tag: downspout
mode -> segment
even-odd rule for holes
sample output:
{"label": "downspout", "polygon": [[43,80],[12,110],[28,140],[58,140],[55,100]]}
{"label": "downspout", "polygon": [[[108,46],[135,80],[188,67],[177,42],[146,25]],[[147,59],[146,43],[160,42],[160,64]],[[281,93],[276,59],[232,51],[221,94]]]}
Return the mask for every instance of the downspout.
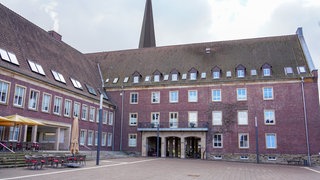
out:
{"label": "downspout", "polygon": [[306,105],[305,97],[304,86],[304,77],[301,77],[301,82],[302,96],[304,111],[304,117],[305,125],[306,141],[308,157],[308,165],[311,166],[310,148],[309,139],[308,124],[307,118]]}
{"label": "downspout", "polygon": [[121,120],[120,124],[121,122],[120,135],[120,151],[122,151],[122,147],[123,131],[123,122],[124,108],[123,110],[124,106],[124,94],[123,85],[121,88],[122,90],[120,96],[121,94]]}

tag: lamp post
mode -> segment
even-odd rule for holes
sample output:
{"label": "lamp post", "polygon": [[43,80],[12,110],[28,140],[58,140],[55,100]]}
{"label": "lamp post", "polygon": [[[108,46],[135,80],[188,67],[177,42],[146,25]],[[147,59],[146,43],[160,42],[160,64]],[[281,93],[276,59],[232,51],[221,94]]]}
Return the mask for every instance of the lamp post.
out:
{"label": "lamp post", "polygon": [[159,128],[160,124],[158,122],[157,127],[157,159],[159,156],[159,146],[160,142],[159,133]]}
{"label": "lamp post", "polygon": [[98,137],[97,150],[96,161],[96,165],[99,165],[100,153],[101,144],[102,124],[102,117],[103,111],[102,107],[103,101],[103,95],[101,92],[100,98],[100,102],[99,117],[98,132]]}

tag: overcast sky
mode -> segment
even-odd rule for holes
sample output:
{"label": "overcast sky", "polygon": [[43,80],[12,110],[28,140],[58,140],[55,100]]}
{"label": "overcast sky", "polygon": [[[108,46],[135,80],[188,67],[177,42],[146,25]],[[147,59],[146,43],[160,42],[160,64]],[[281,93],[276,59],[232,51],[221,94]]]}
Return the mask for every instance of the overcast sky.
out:
{"label": "overcast sky", "polygon": [[[315,64],[318,69],[320,68],[320,1],[318,0],[242,0],[152,0],[157,46],[162,46],[193,43],[262,37],[295,34],[297,27],[302,27],[304,35],[312,57]],[[47,31],[54,30],[61,34],[63,41],[75,48],[83,53],[129,49],[134,49],[138,47],[139,39],[146,0],[34,0],[0,0],[1,3],[35,24]]]}

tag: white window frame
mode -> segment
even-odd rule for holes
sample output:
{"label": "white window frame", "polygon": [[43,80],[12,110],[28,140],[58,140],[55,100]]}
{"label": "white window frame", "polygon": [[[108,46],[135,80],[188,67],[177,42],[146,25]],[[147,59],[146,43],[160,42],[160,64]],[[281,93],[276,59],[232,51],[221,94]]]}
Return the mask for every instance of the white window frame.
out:
{"label": "white window frame", "polygon": [[107,142],[107,146],[110,147],[112,146],[112,142],[113,136],[112,138],[113,134],[112,133],[108,133]]}
{"label": "white window frame", "polygon": [[87,145],[89,146],[93,146],[93,145],[94,131],[92,130],[88,130],[88,134]]}
{"label": "white window frame", "polygon": [[45,73],[41,65],[30,60],[27,60],[29,64],[32,71],[42,75],[45,75]]}
{"label": "white window frame", "polygon": [[80,102],[74,102],[73,111],[73,117],[78,117],[79,119],[80,115],[80,109],[81,105]]}
{"label": "white window frame", "polygon": [[83,129],[81,129],[80,132],[80,139],[79,144],[81,145],[85,145],[86,143],[87,134],[87,130]]}
{"label": "white window frame", "polygon": [[213,79],[220,79],[220,71],[213,71]]}
{"label": "white window frame", "polygon": [[[139,94],[138,92],[131,92],[130,95],[130,104],[138,104]],[[134,97],[135,95],[136,97],[137,98]]]}
{"label": "white window frame", "polygon": [[264,111],[264,123],[267,125],[275,125],[275,110],[271,110],[267,109],[265,110]]}
{"label": "white window frame", "polygon": [[64,116],[67,117],[71,117],[72,107],[72,101],[69,99],[65,99],[64,106]]}
{"label": "white window frame", "polygon": [[14,97],[13,100],[13,104],[15,107],[19,107],[23,108],[24,107],[25,99],[26,91],[26,87],[19,85],[16,84],[15,89]]}
{"label": "white window frame", "polygon": [[255,69],[251,69],[251,76],[256,76],[257,74],[257,70]]}
{"label": "white window frame", "polygon": [[88,119],[88,105],[84,104],[82,104],[82,110],[81,115],[81,119],[87,121]]}
{"label": "white window frame", "polygon": [[17,142],[19,140],[20,128],[19,126],[11,126],[9,129],[9,139],[7,140]]}
{"label": "white window frame", "polygon": [[274,98],[274,96],[273,87],[263,87],[263,100],[273,100]]}
{"label": "white window frame", "polygon": [[267,77],[271,76],[271,69],[269,68],[263,68],[263,76]]}
{"label": "white window frame", "polygon": [[178,103],[179,101],[179,91],[169,91],[169,102],[172,103]]}
{"label": "white window frame", "polygon": [[237,88],[237,101],[246,101],[247,99],[247,89],[245,88]]}
{"label": "white window frame", "polygon": [[198,91],[196,90],[188,90],[188,102],[198,102]]}
{"label": "white window frame", "polygon": [[128,137],[128,146],[131,147],[137,147],[137,134],[129,134]]}
{"label": "white window frame", "polygon": [[137,126],[138,120],[138,113],[129,113],[129,126]]}
{"label": "white window frame", "polygon": [[154,82],[160,82],[160,75],[154,75]]}
{"label": "white window frame", "polygon": [[97,146],[98,144],[98,131],[95,131],[94,136],[94,145]]}
{"label": "white window frame", "polygon": [[113,125],[114,119],[114,113],[115,112],[109,111],[108,115],[109,113],[109,124],[107,125]]}
{"label": "white window frame", "polygon": [[[266,149],[277,149],[277,138],[276,133],[266,133],[265,136],[266,145]],[[273,137],[275,139],[270,139]]]}
{"label": "white window frame", "polygon": [[[223,148],[223,134],[219,133],[217,133],[213,135],[213,148]],[[217,139],[216,136],[218,137],[219,135],[220,139]]]}
{"label": "white window frame", "polygon": [[157,126],[160,122],[160,112],[151,112],[151,123],[155,126],[153,127],[157,127]]}
{"label": "white window frame", "polygon": [[62,97],[56,96],[55,95],[54,99],[53,114],[60,115],[61,115],[62,103],[63,100]]}
{"label": "white window frame", "polygon": [[102,132],[101,137],[101,146],[105,147],[107,143],[107,133],[106,132]]}
{"label": "white window frame", "polygon": [[10,96],[10,89],[11,83],[6,81],[0,80],[0,104],[8,104],[9,94]]}
{"label": "white window frame", "polygon": [[222,117],[223,119],[222,111],[212,111],[212,124],[213,126],[217,126],[222,125]]}
{"label": "white window frame", "polygon": [[215,102],[221,102],[222,100],[222,94],[221,89],[213,89],[212,92],[212,101]]}
{"label": "white window frame", "polygon": [[248,111],[246,110],[240,110],[237,112],[238,120],[238,125],[248,125]]}
{"label": "white window frame", "polygon": [[197,80],[197,73],[195,72],[191,73],[190,74],[190,80]]}
{"label": "white window frame", "polygon": [[91,122],[95,122],[95,115],[96,111],[95,113],[95,107],[91,106],[90,105],[89,116],[89,121]]}
{"label": "white window frame", "polygon": [[103,124],[107,124],[108,118],[108,111],[104,110],[103,110],[103,115],[102,122]]}
{"label": "white window frame", "polygon": [[178,124],[179,120],[178,121],[179,116],[178,112],[169,112],[169,128],[178,128]]}
{"label": "white window frame", "polygon": [[151,103],[153,104],[160,103],[160,91],[156,91],[158,92],[151,92]]}
{"label": "white window frame", "polygon": [[[250,145],[249,147],[249,141],[250,143],[249,138],[249,133],[239,133],[238,136],[238,141],[239,145],[238,143],[240,149],[249,149]],[[242,138],[242,137],[246,137],[246,140]]]}
{"label": "white window frame", "polygon": [[139,76],[134,76],[133,79],[133,83],[139,83],[139,78],[140,80]]}
{"label": "white window frame", "polygon": [[244,78],[245,76],[245,70],[243,69],[237,69],[237,77],[240,78]]}
{"label": "white window frame", "polygon": [[293,74],[293,68],[291,67],[284,67],[284,70],[286,75]]}
{"label": "white window frame", "polygon": [[178,81],[178,74],[174,73],[175,74],[171,74],[171,81]]}
{"label": "white window frame", "polygon": [[38,105],[40,93],[41,92],[33,89],[30,89],[28,104],[28,109],[34,110],[38,110]]}
{"label": "white window frame", "polygon": [[43,94],[42,101],[42,105],[41,109],[43,113],[44,112],[49,113],[50,111],[51,105],[51,101],[52,95],[44,92]]}
{"label": "white window frame", "polygon": [[192,127],[191,125],[192,122],[194,125],[193,127],[198,127],[198,112],[196,111],[189,111],[188,114],[188,127]]}

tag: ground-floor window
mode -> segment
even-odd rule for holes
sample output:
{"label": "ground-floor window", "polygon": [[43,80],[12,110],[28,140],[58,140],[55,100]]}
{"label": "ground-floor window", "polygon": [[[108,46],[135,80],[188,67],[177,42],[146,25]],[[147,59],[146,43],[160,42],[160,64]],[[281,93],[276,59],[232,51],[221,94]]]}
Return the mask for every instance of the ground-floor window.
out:
{"label": "ground-floor window", "polygon": [[249,134],[245,133],[239,133],[239,148],[249,148]]}
{"label": "ground-floor window", "polygon": [[88,131],[88,145],[92,146],[93,144],[93,131]]}
{"label": "ground-floor window", "polygon": [[102,132],[102,139],[101,146],[106,146],[107,134],[104,132]]}
{"label": "ground-floor window", "polygon": [[10,127],[9,140],[10,141],[18,141],[19,133],[19,129],[20,131],[19,127]]}
{"label": "ground-floor window", "polygon": [[223,138],[222,134],[214,134],[213,143],[213,147],[216,148],[222,148],[223,146]]}
{"label": "ground-floor window", "polygon": [[108,139],[107,146],[110,147],[112,146],[112,133],[108,133]]}
{"label": "ground-floor window", "polygon": [[276,134],[272,133],[267,133],[266,136],[266,148],[269,149],[273,149],[277,148]]}
{"label": "ground-floor window", "polygon": [[137,134],[129,134],[129,143],[128,141],[129,147],[136,147],[137,145]]}

